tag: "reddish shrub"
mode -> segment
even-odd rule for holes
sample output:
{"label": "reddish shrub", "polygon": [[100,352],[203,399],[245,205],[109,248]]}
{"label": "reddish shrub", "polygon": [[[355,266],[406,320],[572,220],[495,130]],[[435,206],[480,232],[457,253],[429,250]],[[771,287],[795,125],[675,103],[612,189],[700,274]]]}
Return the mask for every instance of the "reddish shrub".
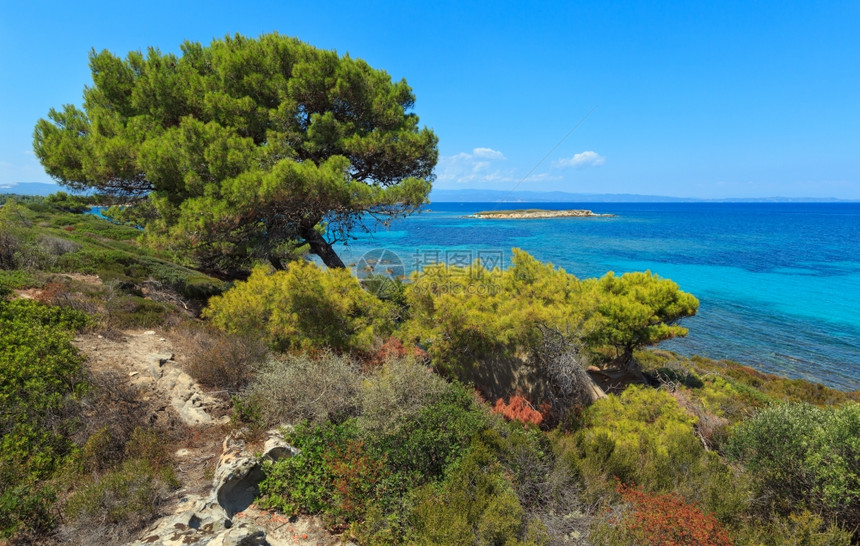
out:
{"label": "reddish shrub", "polygon": [[624,527],[645,543],[655,546],[695,545],[700,546],[731,546],[732,542],[727,533],[712,515],[706,514],[695,504],[688,503],[681,497],[672,493],[664,494],[648,493],[639,488],[618,483],[617,490],[625,501],[631,505],[631,511],[614,523]]}
{"label": "reddish shrub", "polygon": [[388,361],[412,357],[418,359],[422,359],[426,358],[426,353],[416,346],[406,347],[402,341],[394,336],[390,336],[377,351],[364,361],[364,369],[371,369],[378,368]]}
{"label": "reddish shrub", "polygon": [[536,410],[525,398],[517,393],[509,398],[507,405],[502,398],[498,399],[492,411],[502,415],[509,420],[517,420],[523,423],[538,425],[543,421],[543,416],[540,411]]}
{"label": "reddish shrub", "polygon": [[349,440],[344,448],[338,447],[327,453],[323,457],[331,472],[333,489],[330,509],[326,516],[332,526],[343,526],[349,521],[362,519],[368,503],[374,498],[374,491],[386,474],[384,461],[374,458],[367,453],[361,441]]}
{"label": "reddish shrub", "polygon": [[58,282],[50,282],[45,284],[41,291],[34,296],[36,300],[48,305],[56,305],[61,303],[63,299],[68,297],[68,288],[64,283]]}

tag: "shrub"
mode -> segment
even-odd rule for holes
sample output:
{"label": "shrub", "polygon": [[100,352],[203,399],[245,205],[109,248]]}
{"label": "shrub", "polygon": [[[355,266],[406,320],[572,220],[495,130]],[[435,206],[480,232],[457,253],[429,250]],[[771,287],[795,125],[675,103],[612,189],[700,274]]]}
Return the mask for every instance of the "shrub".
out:
{"label": "shrub", "polygon": [[19,252],[20,244],[17,238],[0,226],[0,270],[12,270],[16,269],[18,264],[17,253]]}
{"label": "shrub", "polygon": [[[354,422],[348,421],[340,424],[324,423],[313,425],[308,423],[300,424],[286,434],[285,440],[300,451],[296,455],[265,464],[263,469],[266,477],[259,484],[261,506],[276,509],[288,514],[307,513],[325,513],[337,510],[334,504],[336,473],[332,464],[335,460],[333,453],[343,453],[352,446],[353,454],[361,458],[364,454],[363,446],[355,443],[357,432]],[[346,488],[357,487],[356,484],[349,484]],[[342,519],[348,516],[339,513]]]}
{"label": "shrub", "polygon": [[517,394],[511,396],[508,403],[505,403],[503,399],[499,398],[493,408],[494,412],[503,416],[509,420],[516,420],[524,424],[540,425],[543,419],[541,412],[537,410],[522,396]]}
{"label": "shrub", "polygon": [[525,511],[521,505],[511,482],[506,478],[504,469],[489,447],[477,442],[449,474],[444,483],[427,485],[417,495],[417,500],[412,517],[414,528],[414,542],[423,544],[525,544],[518,540],[525,532]]}
{"label": "shrub", "polygon": [[706,514],[696,505],[687,502],[679,496],[671,493],[663,494],[648,493],[641,489],[619,483],[616,490],[630,507],[609,523],[617,528],[608,532],[613,543],[625,543],[648,544],[654,546],[686,545],[695,546],[729,546],[733,543],[726,531],[712,515]]}
{"label": "shrub", "polygon": [[579,466],[589,486],[596,492],[608,493],[614,489],[613,477],[627,483],[634,482],[656,491],[670,490],[703,464],[704,449],[694,432],[695,418],[687,414],[669,394],[660,390],[630,386],[618,396],[611,395],[588,408],[583,415],[584,428],[578,431],[574,437]]}
{"label": "shrub", "polygon": [[213,297],[204,313],[216,326],[230,333],[249,331],[263,332],[274,347],[280,350],[294,349],[309,350],[330,348],[338,352],[350,352],[371,353],[393,332],[392,306],[363,290],[355,277],[347,270],[322,270],[313,263],[302,261],[291,262],[286,271],[268,272],[266,268],[255,268],[247,282],[239,282],[230,290],[219,296]]}
{"label": "shrub", "polygon": [[423,364],[407,358],[388,360],[377,370],[365,378],[361,385],[359,402],[361,407],[360,426],[365,430],[377,435],[393,431],[401,424],[409,421],[417,416],[418,412],[438,401],[448,387],[447,383]]}
{"label": "shrub", "polygon": [[22,289],[39,286],[39,282],[36,276],[29,272],[21,270],[6,270],[0,269],[0,287],[4,287],[9,290],[16,289]]}
{"label": "shrub", "polygon": [[860,427],[860,404],[849,403],[839,408],[823,409],[806,404],[789,403],[769,407],[735,428],[726,446],[726,453],[745,464],[751,475],[765,509],[784,514],[803,508],[834,517],[849,528],[860,527],[860,438],[856,435]]}
{"label": "shrub", "polygon": [[371,542],[383,541],[400,543],[407,529],[411,491],[422,485],[442,479],[450,465],[456,463],[467,451],[474,435],[488,425],[487,411],[477,404],[471,392],[460,385],[449,385],[426,405],[401,413],[401,420],[388,429],[361,424],[361,418],[353,418],[340,423],[324,422],[299,424],[285,439],[300,450],[301,454],[263,466],[266,477],[260,486],[261,504],[290,513],[305,512],[322,514],[327,524],[341,529],[351,524],[354,531]]}
{"label": "shrub", "polygon": [[427,267],[414,277],[405,294],[410,307],[410,318],[402,329],[404,337],[426,346],[434,360],[451,371],[467,369],[500,354],[517,355],[530,354],[541,341],[540,326],[563,332],[583,332],[584,350],[595,363],[605,364],[615,360],[628,362],[634,349],[687,333],[686,329],[673,324],[678,318],[695,314],[699,303],[694,297],[679,290],[678,285],[649,273],[630,273],[617,277],[610,273],[600,279],[581,280],[549,264],[541,263],[525,252],[514,248],[512,268],[487,270],[479,262],[467,267],[439,265]]}
{"label": "shrub", "polygon": [[127,295],[119,293],[111,294],[105,303],[108,323],[112,328],[152,328],[163,325],[171,315],[176,314],[176,309],[169,304],[153,301],[137,295]]}
{"label": "shrub", "polygon": [[56,490],[44,483],[38,482],[26,464],[23,465],[5,457],[0,457],[0,539],[13,537],[22,538],[21,542],[26,543],[28,535],[37,537],[51,530],[57,523],[53,507],[56,500]]}
{"label": "shrub", "polygon": [[773,546],[782,546],[786,544],[808,546],[849,546],[852,542],[852,533],[833,524],[828,525],[820,515],[805,510],[800,512],[790,514],[786,517],[775,517],[751,522],[752,524],[744,526],[737,531],[738,538],[737,543]]}
{"label": "shrub", "polygon": [[159,469],[149,461],[142,459],[131,459],[126,461],[117,469],[110,471],[98,478],[79,487],[68,499],[64,508],[64,513],[77,537],[102,542],[118,543],[131,538],[157,517],[160,504],[164,501],[169,490],[178,487],[178,483],[170,468],[166,467]]}
{"label": "shrub", "polygon": [[45,198],[44,202],[55,209],[76,214],[80,214],[86,211],[95,201],[95,197],[91,196],[85,196],[71,195],[61,191],[50,195]]}
{"label": "shrub", "polygon": [[77,251],[81,248],[80,244],[68,239],[45,235],[44,235],[37,240],[39,244],[49,256],[61,256],[65,254]]}
{"label": "shrub", "polygon": [[458,460],[467,449],[474,435],[488,426],[488,415],[484,407],[478,404],[472,391],[459,383],[450,383],[433,403],[421,409],[381,435],[368,435],[368,444],[378,453],[386,453],[391,471],[404,474],[408,482],[420,484],[441,477],[448,466]]}
{"label": "shrub", "polygon": [[329,525],[344,526],[352,522],[363,520],[370,504],[377,500],[378,493],[377,488],[387,477],[389,471],[385,464],[384,456],[375,456],[369,453],[361,440],[350,440],[343,446],[338,446],[326,452],[323,458],[324,463],[331,473],[330,499],[326,512],[326,519]]}
{"label": "shrub", "polygon": [[77,427],[77,398],[85,389],[81,367],[82,358],[71,344],[71,331],[86,324],[87,318],[79,312],[46,306],[30,300],[0,301],[0,422],[0,537],[30,532],[41,533],[53,526],[55,522],[50,510],[54,493],[38,481],[51,477],[73,452],[74,445],[70,437]]}
{"label": "shrub", "polygon": [[253,377],[257,367],[267,358],[268,350],[262,341],[249,335],[230,335],[212,328],[200,327],[185,327],[176,332],[185,348],[183,352],[189,356],[186,366],[188,373],[204,386],[225,391],[230,395],[235,395],[249,384]]}
{"label": "shrub", "polygon": [[315,358],[308,354],[288,355],[281,360],[273,358],[260,366],[252,381],[239,397],[243,404],[257,408],[264,423],[269,426],[287,423],[299,423],[306,420],[316,424],[331,420],[338,422],[356,414],[358,409],[358,394],[360,386],[360,374],[357,364],[347,356],[340,356],[330,352],[324,352]]}

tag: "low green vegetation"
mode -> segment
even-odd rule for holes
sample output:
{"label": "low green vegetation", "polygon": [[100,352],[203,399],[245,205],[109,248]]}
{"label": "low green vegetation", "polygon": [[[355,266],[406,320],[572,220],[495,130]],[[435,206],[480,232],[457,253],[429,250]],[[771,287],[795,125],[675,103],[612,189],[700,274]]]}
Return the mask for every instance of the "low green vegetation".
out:
{"label": "low green vegetation", "polygon": [[70,343],[73,332],[87,323],[86,316],[73,310],[47,307],[32,301],[0,301],[0,408],[0,501],[0,536],[8,536],[17,532],[39,532],[50,528],[55,522],[50,510],[56,491],[45,482],[65,464],[76,448],[70,437],[77,427],[75,407],[85,388],[81,357]]}
{"label": "low green vegetation", "polygon": [[465,267],[439,265],[428,267],[413,279],[406,292],[410,318],[402,330],[404,337],[427,347],[430,355],[443,366],[452,369],[468,369],[484,361],[505,356],[526,355],[539,345],[542,327],[572,334],[579,337],[591,362],[603,366],[628,364],[635,349],[673,337],[686,335],[687,329],[675,324],[678,319],[695,314],[699,303],[694,297],[679,290],[677,284],[648,273],[632,273],[617,277],[610,273],[600,279],[581,280],[549,264],[540,263],[526,252],[515,249],[512,266],[505,270],[486,270],[478,263]]}
{"label": "low green vegetation", "polygon": [[296,261],[285,271],[270,272],[264,267],[255,268],[247,281],[239,283],[229,292],[211,299],[205,314],[217,326],[230,333],[253,331],[265,332],[269,342],[276,350],[317,350],[328,348],[342,352],[360,351],[368,353],[378,348],[377,342],[390,334],[394,328],[392,307],[364,290],[354,276],[346,269],[322,270],[311,262]]}
{"label": "low green vegetation", "polygon": [[[764,374],[735,363],[682,357],[651,346],[687,332],[677,321],[696,312],[697,301],[672,282],[644,273],[580,280],[519,250],[508,271],[434,266],[404,283],[361,283],[345,270],[323,269],[307,261],[293,261],[282,270],[257,265],[248,278],[229,285],[138,245],[138,230],[79,213],[75,198],[59,196],[48,199],[10,200],[0,209],[0,389],[2,440],[0,455],[0,535],[15,542],[38,542],[71,537],[80,542],[127,542],[158,515],[159,505],[179,485],[169,447],[176,430],[150,425],[145,404],[123,376],[91,372],[71,339],[93,330],[105,335],[126,328],[171,328],[184,345],[189,374],[232,405],[232,425],[251,437],[281,425],[298,455],[265,464],[258,505],[290,515],[319,514],[329,528],[360,544],[809,544],[856,544],[860,493],[860,395]],[[642,371],[641,381],[598,400],[588,373]]]}
{"label": "low green vegetation", "polygon": [[841,407],[824,409],[803,403],[789,403],[770,406],[737,426],[725,447],[728,455],[744,464],[749,470],[757,500],[763,511],[787,514],[802,508],[821,515],[826,519],[839,521],[851,528],[860,527],[860,438],[857,434],[860,429],[860,404],[848,404]]}
{"label": "low green vegetation", "polygon": [[[137,393],[116,377],[90,371],[71,340],[82,332],[96,330],[108,334],[116,328],[153,328],[200,306],[206,296],[224,289],[221,281],[181,267],[140,248],[135,241],[140,232],[82,213],[92,200],[60,193],[46,198],[4,199],[0,214],[0,408],[0,537],[23,543],[44,543],[64,532],[80,543],[129,540],[157,515],[159,504],[176,485],[162,432],[149,424]],[[16,290],[32,299],[15,298]]]}

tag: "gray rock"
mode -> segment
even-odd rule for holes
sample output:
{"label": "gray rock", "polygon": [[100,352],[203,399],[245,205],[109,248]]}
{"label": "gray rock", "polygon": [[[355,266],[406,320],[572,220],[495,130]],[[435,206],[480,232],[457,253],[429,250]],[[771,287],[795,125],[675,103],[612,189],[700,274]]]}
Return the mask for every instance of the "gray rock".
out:
{"label": "gray rock", "polygon": [[157,354],[153,353],[148,355],[147,362],[149,369],[155,379],[161,378],[162,374],[162,366],[167,362],[173,359],[173,354]]}
{"label": "gray rock", "polygon": [[262,456],[258,456],[248,451],[245,442],[240,438],[231,435],[224,439],[221,455],[213,479],[213,488],[208,498],[192,497],[179,504],[173,515],[161,519],[142,534],[142,538],[133,544],[137,546],[176,546],[185,545],[208,546],[262,546],[268,544],[265,530],[248,521],[234,521],[232,517],[250,507],[258,492],[257,485],[263,477],[260,461],[266,458],[274,460],[297,453],[296,449],[288,445],[276,429],[268,433]]}

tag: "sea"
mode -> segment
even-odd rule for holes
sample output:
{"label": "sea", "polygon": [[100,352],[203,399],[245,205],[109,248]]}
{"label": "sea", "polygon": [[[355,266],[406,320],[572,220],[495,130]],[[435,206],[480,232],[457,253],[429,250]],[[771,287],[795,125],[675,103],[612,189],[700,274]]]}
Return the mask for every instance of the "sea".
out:
{"label": "sea", "polygon": [[[689,331],[688,336],[663,342],[658,346],[681,354],[733,360],[770,373],[818,382],[841,390],[860,390],[860,203],[432,203],[420,212],[335,246],[344,261],[358,271],[370,263],[399,263],[406,275],[438,261],[461,265],[477,260],[489,267],[511,265],[511,248],[519,248],[580,278],[647,270],[674,281],[701,301],[698,314],[680,321]],[[504,220],[468,218],[478,211],[516,208],[585,209],[614,216],[602,217]]]}

